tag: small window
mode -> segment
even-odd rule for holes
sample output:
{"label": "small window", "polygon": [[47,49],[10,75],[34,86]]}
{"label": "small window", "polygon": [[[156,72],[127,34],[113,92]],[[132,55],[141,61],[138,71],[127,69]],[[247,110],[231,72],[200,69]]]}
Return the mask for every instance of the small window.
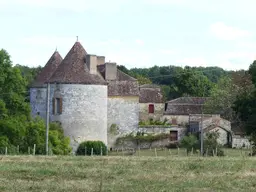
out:
{"label": "small window", "polygon": [[172,118],[172,125],[177,125],[177,119],[176,118]]}
{"label": "small window", "polygon": [[169,103],[165,103],[165,112],[167,110],[168,104]]}
{"label": "small window", "polygon": [[178,132],[176,131],[170,131],[170,141],[177,141],[178,139]]}
{"label": "small window", "polygon": [[41,91],[39,90],[37,90],[36,97],[36,99],[41,99],[42,98]]}
{"label": "small window", "polygon": [[154,106],[155,105],[151,104],[149,106],[149,113],[154,113]]}
{"label": "small window", "polygon": [[62,98],[54,98],[53,101],[53,114],[57,115],[62,114]]}

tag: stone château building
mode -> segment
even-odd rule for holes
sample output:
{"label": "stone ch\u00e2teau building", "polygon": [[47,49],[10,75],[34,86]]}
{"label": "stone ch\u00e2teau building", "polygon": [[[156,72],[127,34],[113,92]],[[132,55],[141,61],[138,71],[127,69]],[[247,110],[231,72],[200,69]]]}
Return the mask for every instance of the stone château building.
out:
{"label": "stone ch\u00e2teau building", "polygon": [[77,148],[80,142],[88,140],[100,140],[110,147],[114,145],[115,139],[121,135],[136,131],[138,127],[139,115],[139,88],[137,80],[118,70],[116,63],[109,63],[105,62],[105,57],[88,54],[83,47],[80,42],[76,42],[63,60],[58,51],[55,51],[41,72],[36,78],[30,89],[30,101],[33,116],[39,115],[46,120],[46,95],[47,89],[46,84],[50,82],[50,121],[61,123],[65,135],[70,137],[73,150]]}

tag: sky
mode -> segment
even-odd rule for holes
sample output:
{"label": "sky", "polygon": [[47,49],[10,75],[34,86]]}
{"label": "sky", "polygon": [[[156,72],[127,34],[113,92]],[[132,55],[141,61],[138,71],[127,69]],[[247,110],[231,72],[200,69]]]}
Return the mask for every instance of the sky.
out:
{"label": "sky", "polygon": [[256,59],[256,27],[255,22],[256,14],[255,10],[256,0],[127,0],[4,0],[0,0],[0,35],[0,49],[5,49],[11,56],[13,63],[30,66],[44,66],[56,48],[64,58],[75,42],[77,38],[89,54],[94,54],[106,57],[106,61],[115,62],[128,68],[177,65],[175,66],[218,66],[228,70],[248,69],[249,65]]}

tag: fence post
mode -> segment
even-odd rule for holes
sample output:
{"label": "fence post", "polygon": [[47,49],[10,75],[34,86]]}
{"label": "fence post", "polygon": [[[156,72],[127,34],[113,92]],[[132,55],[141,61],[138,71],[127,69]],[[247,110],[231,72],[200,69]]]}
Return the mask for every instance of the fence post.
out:
{"label": "fence post", "polygon": [[28,155],[30,155],[30,147],[28,147]]}
{"label": "fence post", "polygon": [[155,155],[157,158],[157,151],[155,147]]}
{"label": "fence post", "polygon": [[192,157],[194,153],[194,148],[192,146],[191,155]]}
{"label": "fence post", "polygon": [[177,154],[179,157],[179,146],[177,149]]}
{"label": "fence post", "polygon": [[140,156],[140,146],[138,149],[138,156]]}
{"label": "fence post", "polygon": [[86,148],[85,146],[85,152],[84,150],[85,153],[85,157],[87,153]]}
{"label": "fence post", "polygon": [[101,150],[100,154],[102,157],[103,154],[102,147],[101,145]]}
{"label": "fence post", "polygon": [[33,153],[34,156],[36,152],[36,144],[34,144]]}
{"label": "fence post", "polygon": [[93,148],[91,148],[91,156],[93,156]]}
{"label": "fence post", "polygon": [[17,147],[17,154],[19,154],[19,144]]}
{"label": "fence post", "polygon": [[9,154],[8,153],[8,149],[9,148],[5,147],[5,155]]}

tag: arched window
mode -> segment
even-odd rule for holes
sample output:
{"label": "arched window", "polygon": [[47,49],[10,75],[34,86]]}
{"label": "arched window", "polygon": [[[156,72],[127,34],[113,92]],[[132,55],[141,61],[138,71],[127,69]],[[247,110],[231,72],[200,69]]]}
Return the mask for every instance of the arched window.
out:
{"label": "arched window", "polygon": [[149,108],[148,109],[149,113],[154,113],[154,104],[149,104]]}

